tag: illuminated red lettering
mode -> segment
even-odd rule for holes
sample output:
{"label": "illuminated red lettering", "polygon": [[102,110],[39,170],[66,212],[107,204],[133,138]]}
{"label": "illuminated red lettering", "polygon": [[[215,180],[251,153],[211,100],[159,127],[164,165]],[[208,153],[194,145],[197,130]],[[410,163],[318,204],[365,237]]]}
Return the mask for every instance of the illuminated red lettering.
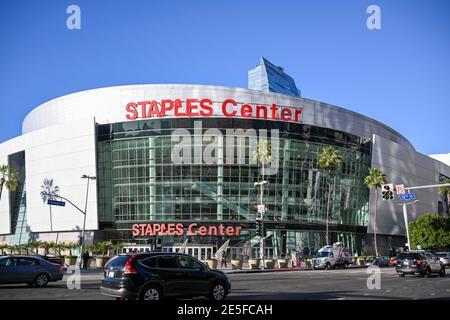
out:
{"label": "illuminated red lettering", "polygon": [[[147,224],[146,227],[145,231],[144,233],[144,228],[142,228],[142,232],[141,235],[154,235],[152,228],[152,225],[151,224]],[[145,226],[144,224],[143,226]]]}
{"label": "illuminated red lettering", "polygon": [[301,120],[302,113],[302,109],[295,109],[295,122],[300,122]]}
{"label": "illuminated red lettering", "polygon": [[164,117],[168,111],[169,111],[173,110],[174,106],[174,102],[173,101],[169,99],[164,99],[166,100],[161,100],[161,116]]}
{"label": "illuminated red lettering", "polygon": [[135,238],[137,236],[141,233],[139,229],[139,224],[133,224],[132,229],[132,233]]}
{"label": "illuminated red lettering", "polygon": [[252,106],[248,104],[243,104],[241,108],[241,116],[245,118],[249,118],[251,117],[253,112],[252,107]]}
{"label": "illuminated red lettering", "polygon": [[290,121],[291,119],[292,113],[291,109],[287,108],[283,108],[281,111],[281,120],[286,121]]}
{"label": "illuminated red lettering", "polygon": [[146,110],[147,110],[146,106],[151,103],[149,102],[151,101],[139,101],[141,102],[137,102],[137,106],[138,104],[141,108],[141,117],[143,118],[147,118]]}
{"label": "illuminated red lettering", "polygon": [[272,104],[271,108],[270,108],[272,112],[272,120],[276,120],[277,118],[277,113],[278,107],[274,104]]}
{"label": "illuminated red lettering", "polygon": [[133,120],[137,119],[138,115],[138,113],[136,109],[137,108],[137,104],[133,102],[131,102],[126,105],[126,112],[130,113],[126,115],[126,119],[129,120]]}
{"label": "illuminated red lettering", "polygon": [[200,101],[200,105],[202,110],[200,111],[200,115],[205,116],[210,116],[213,114],[213,110],[212,105],[213,103],[211,99],[203,99]]}
{"label": "illuminated red lettering", "polygon": [[236,111],[232,111],[230,114],[227,110],[227,105],[230,104],[233,106],[235,106],[238,104],[232,99],[226,99],[222,104],[222,112],[224,116],[229,117],[234,117],[236,115]]}
{"label": "illuminated red lettering", "polygon": [[194,103],[198,103],[198,99],[187,99],[186,102],[186,112],[189,117],[196,116],[200,115],[199,114],[198,111],[196,111],[199,106]]}
{"label": "illuminated red lettering", "polygon": [[187,114],[185,113],[183,113],[179,111],[179,110],[184,107],[183,106],[182,101],[180,99],[176,99],[175,102],[175,110],[174,115],[177,116],[187,116]]}
{"label": "illuminated red lettering", "polygon": [[157,102],[154,100],[153,99],[150,103],[149,101],[150,107],[147,114],[146,118],[152,118],[154,116],[161,117],[161,116]]}

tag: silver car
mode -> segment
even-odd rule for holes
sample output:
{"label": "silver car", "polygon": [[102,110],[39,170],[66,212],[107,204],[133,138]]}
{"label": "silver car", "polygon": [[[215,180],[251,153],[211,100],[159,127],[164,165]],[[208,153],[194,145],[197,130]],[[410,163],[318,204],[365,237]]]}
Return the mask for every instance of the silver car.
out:
{"label": "silver car", "polygon": [[44,287],[50,282],[55,281],[62,280],[64,273],[61,266],[51,263],[39,258],[27,256],[2,256],[0,259],[0,284],[16,284],[25,283],[31,286]]}
{"label": "silver car", "polygon": [[436,256],[438,256],[443,265],[446,267],[450,266],[450,252],[438,252],[437,251]]}

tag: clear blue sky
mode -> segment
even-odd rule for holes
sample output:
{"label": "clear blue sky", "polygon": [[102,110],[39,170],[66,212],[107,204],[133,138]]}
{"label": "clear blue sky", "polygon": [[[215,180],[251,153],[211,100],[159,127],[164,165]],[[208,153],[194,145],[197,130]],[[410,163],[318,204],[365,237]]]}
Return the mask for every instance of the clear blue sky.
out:
{"label": "clear blue sky", "polygon": [[[261,55],[282,66],[295,79],[304,97],[331,103],[367,115],[392,127],[412,141],[418,151],[428,154],[450,152],[449,126],[450,116],[450,0],[393,0],[249,1],[234,0],[200,1],[102,1],[98,0],[44,1],[0,0],[0,105],[1,111],[0,142],[19,135],[23,118],[33,108],[50,99],[73,92],[99,87],[143,83],[192,83],[247,87],[247,70],[256,66]],[[382,30],[367,30],[366,25],[366,9],[372,3],[381,7]],[[67,30],[66,25],[66,9],[71,3],[81,7],[81,30]]]}

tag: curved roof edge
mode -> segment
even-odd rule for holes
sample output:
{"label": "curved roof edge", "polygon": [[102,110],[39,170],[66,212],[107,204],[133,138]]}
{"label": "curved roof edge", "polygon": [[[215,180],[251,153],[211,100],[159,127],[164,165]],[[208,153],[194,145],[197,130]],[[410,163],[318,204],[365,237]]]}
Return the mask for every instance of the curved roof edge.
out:
{"label": "curved roof edge", "polygon": [[127,89],[135,87],[165,87],[169,86],[176,87],[194,87],[213,88],[251,92],[256,92],[264,94],[287,97],[291,99],[303,100],[312,103],[318,103],[326,105],[328,107],[339,109],[351,114],[366,121],[370,121],[391,132],[402,140],[408,143],[411,148],[416,151],[414,147],[410,141],[396,130],[381,122],[357,112],[341,107],[321,101],[300,97],[294,97],[280,93],[255,90],[244,88],[217,85],[199,84],[173,84],[169,83],[165,84],[147,84],[133,84],[103,87],[84,90],[71,93],[49,100],[41,104],[29,112],[25,117],[22,123],[22,134],[25,133],[23,128],[27,118],[31,117],[34,113],[48,105],[67,98],[70,97],[98,91],[100,92],[120,89],[122,88]]}

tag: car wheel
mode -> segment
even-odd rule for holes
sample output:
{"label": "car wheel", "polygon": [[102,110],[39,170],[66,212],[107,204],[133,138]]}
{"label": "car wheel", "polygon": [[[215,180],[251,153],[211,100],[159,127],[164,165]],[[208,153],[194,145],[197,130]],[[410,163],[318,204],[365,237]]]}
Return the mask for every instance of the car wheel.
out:
{"label": "car wheel", "polygon": [[431,271],[430,267],[427,267],[425,275],[428,279],[429,278],[431,277]]}
{"label": "car wheel", "polygon": [[330,263],[327,263],[326,266],[326,270],[330,270],[331,268],[331,267]]}
{"label": "car wheel", "polygon": [[49,280],[49,276],[46,274],[39,274],[36,278],[34,284],[38,287],[44,287],[48,284]]}
{"label": "car wheel", "polygon": [[154,285],[150,285],[146,287],[145,287],[141,294],[140,299],[141,300],[147,301],[158,300],[162,300],[162,294],[161,290],[158,286]]}
{"label": "car wheel", "polygon": [[211,289],[210,298],[212,300],[216,301],[220,301],[224,299],[226,297],[227,291],[223,282],[219,281],[218,281],[214,283]]}
{"label": "car wheel", "polygon": [[405,277],[405,274],[401,273],[397,274],[400,276],[398,277]]}
{"label": "car wheel", "polygon": [[344,268],[347,269],[348,269],[349,265],[346,261],[344,264]]}
{"label": "car wheel", "polygon": [[443,267],[439,273],[440,278],[441,277],[445,277],[445,267]]}

